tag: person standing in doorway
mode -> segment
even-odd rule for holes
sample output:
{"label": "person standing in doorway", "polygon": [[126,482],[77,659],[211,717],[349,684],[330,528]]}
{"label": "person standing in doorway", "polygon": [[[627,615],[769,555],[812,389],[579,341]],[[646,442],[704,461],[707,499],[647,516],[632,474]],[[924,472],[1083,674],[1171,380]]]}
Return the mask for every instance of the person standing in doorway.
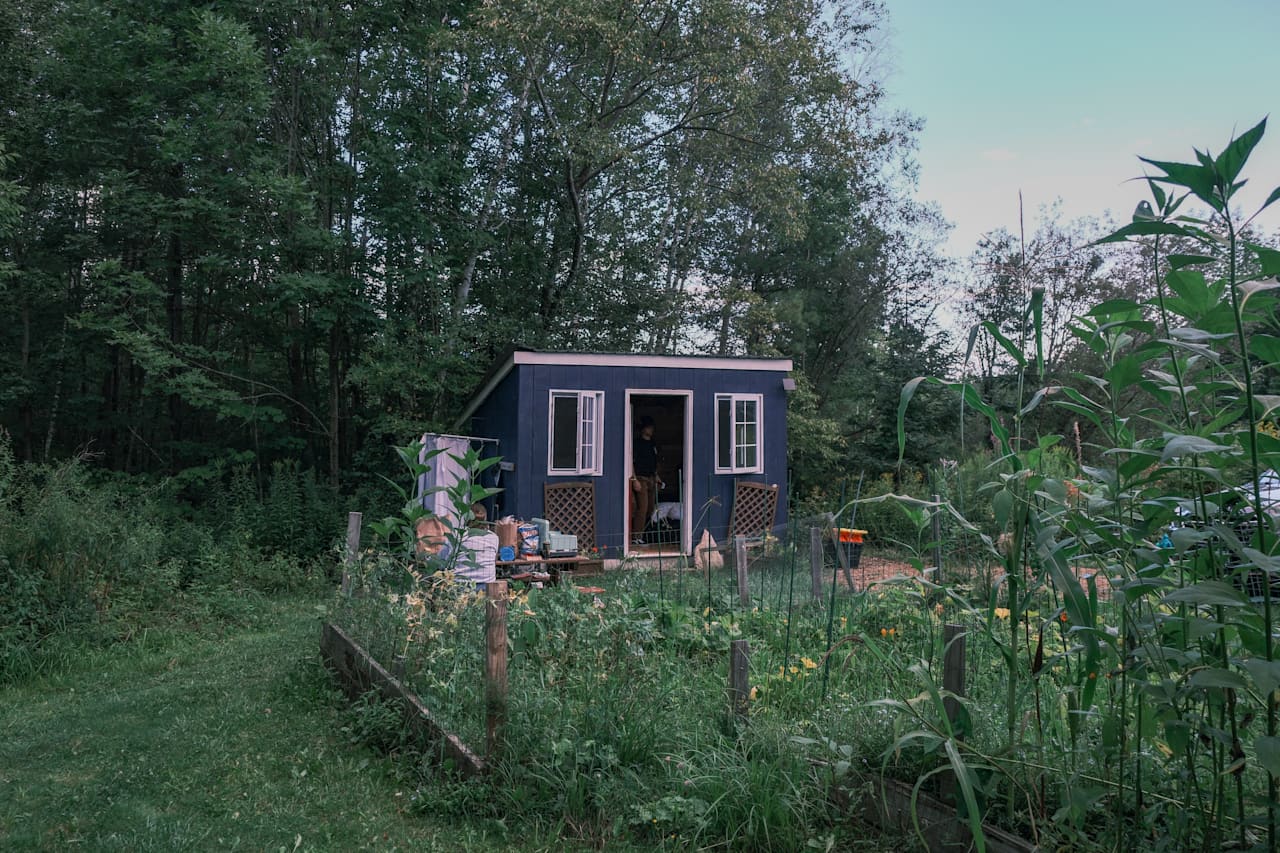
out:
{"label": "person standing in doorway", "polygon": [[631,528],[633,546],[645,544],[644,533],[649,519],[656,507],[658,448],[654,441],[655,425],[651,417],[645,416],[640,419],[632,445],[632,479],[631,483],[632,499]]}

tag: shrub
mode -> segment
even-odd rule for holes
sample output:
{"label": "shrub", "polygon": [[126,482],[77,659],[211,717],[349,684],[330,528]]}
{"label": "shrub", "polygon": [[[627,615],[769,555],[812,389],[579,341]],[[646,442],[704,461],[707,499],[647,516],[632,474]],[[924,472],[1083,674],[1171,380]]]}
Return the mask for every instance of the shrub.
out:
{"label": "shrub", "polygon": [[336,499],[294,464],[280,464],[262,502],[246,468],[235,469],[204,512],[178,499],[180,480],[155,482],[94,470],[91,457],[81,456],[55,464],[17,464],[7,435],[0,431],[0,681],[20,677],[44,666],[53,637],[79,636],[87,641],[132,635],[147,621],[185,610],[202,618],[233,618],[237,607],[250,607],[245,591],[274,592],[295,589],[319,578],[322,553],[339,529]]}

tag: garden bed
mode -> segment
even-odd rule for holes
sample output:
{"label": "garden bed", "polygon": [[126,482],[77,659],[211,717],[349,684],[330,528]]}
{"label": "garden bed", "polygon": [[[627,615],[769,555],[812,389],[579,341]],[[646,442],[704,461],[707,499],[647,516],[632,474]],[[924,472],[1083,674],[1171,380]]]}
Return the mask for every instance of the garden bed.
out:
{"label": "garden bed", "polygon": [[[846,769],[835,775],[830,762],[810,760],[809,765],[823,769],[810,774],[816,790],[829,796],[839,812],[896,834],[924,839],[930,849],[970,849],[974,840],[967,823],[957,818],[955,807],[900,782],[872,772],[859,775],[857,785]],[[321,639],[322,655],[348,695],[355,698],[372,691],[401,708],[406,724],[428,742],[438,746],[437,758],[476,778],[490,771],[490,766],[438,720],[423,700],[335,624],[325,624]],[[987,826],[982,832],[988,849],[1008,853],[1026,853],[1037,848],[997,828]],[[734,722],[733,709],[720,697],[723,707],[713,713],[735,741],[745,733],[742,721]],[[574,591],[595,610],[607,609],[601,594],[610,595],[607,589],[581,587]],[[788,740],[784,748],[800,757],[806,738]],[[673,817],[682,809],[668,797],[662,813]],[[800,682],[800,673],[812,673],[817,667],[807,667],[808,658],[801,656],[801,667],[793,674]],[[509,601],[519,607],[529,604],[530,596],[513,595]],[[750,724],[758,727],[777,724],[766,715]],[[535,597],[544,600],[551,595],[574,595],[564,589]],[[751,702],[748,697],[741,708],[749,716]],[[704,663],[714,671],[714,653]],[[672,754],[659,756],[669,765]],[[759,697],[759,686],[748,695]],[[465,679],[467,674],[455,672],[455,677]],[[719,689],[723,692],[723,671]],[[706,708],[716,705],[713,698]],[[722,662],[728,667],[728,655]],[[762,710],[757,700],[756,711]]]}
{"label": "garden bed", "polygon": [[[509,614],[499,646],[510,653],[502,711],[504,756],[485,795],[499,815],[515,810],[536,820],[572,820],[574,834],[594,843],[671,841],[779,847],[849,821],[848,809],[829,810],[829,792],[837,786],[877,790],[884,818],[902,814],[899,782],[915,786],[915,806],[906,813],[957,841],[957,812],[990,820],[983,839],[1030,837],[1047,846],[1088,847],[1099,833],[1139,847],[1156,841],[1141,825],[1204,821],[1204,785],[1167,757],[1180,731],[1166,720],[1144,722],[1137,743],[1119,743],[1112,721],[1123,712],[1125,670],[1097,654],[1080,637],[1113,640],[1106,627],[1127,618],[1124,598],[1110,599],[1071,583],[1086,598],[1075,600],[1042,579],[1019,578],[1019,611],[1003,606],[1010,581],[990,570],[968,576],[953,563],[942,584],[920,574],[908,562],[866,554],[849,590],[830,553],[807,554],[810,535],[751,553],[748,570],[701,571],[651,565],[607,573],[595,586],[523,590],[503,600]],[[339,600],[335,621],[375,659],[396,661],[396,685],[414,694],[402,706],[463,744],[493,746],[492,697],[486,690],[485,606],[473,588],[437,577],[396,582],[397,563],[380,558],[352,575],[359,593]],[[726,694],[729,646],[747,640],[750,660],[737,695],[748,697],[746,725],[732,713]],[[1249,762],[1240,775],[1235,798],[1258,797],[1258,767]],[[1140,773],[1148,822],[1136,825],[1127,817],[1135,806],[1132,779]],[[1192,768],[1215,761],[1215,750],[1182,742]],[[943,636],[963,635],[968,651],[952,663]]]}

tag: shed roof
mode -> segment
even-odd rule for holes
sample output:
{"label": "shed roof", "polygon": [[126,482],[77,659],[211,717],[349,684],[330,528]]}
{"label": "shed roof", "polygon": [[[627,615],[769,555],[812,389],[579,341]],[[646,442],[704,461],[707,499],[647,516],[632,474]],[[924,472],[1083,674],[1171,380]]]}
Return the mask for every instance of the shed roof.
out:
{"label": "shed roof", "polygon": [[549,365],[611,367],[640,367],[682,369],[790,372],[793,368],[792,359],[695,355],[665,355],[621,353],[548,352],[533,350],[514,350],[497,363],[455,421],[453,429],[460,428],[513,368],[517,365]]}

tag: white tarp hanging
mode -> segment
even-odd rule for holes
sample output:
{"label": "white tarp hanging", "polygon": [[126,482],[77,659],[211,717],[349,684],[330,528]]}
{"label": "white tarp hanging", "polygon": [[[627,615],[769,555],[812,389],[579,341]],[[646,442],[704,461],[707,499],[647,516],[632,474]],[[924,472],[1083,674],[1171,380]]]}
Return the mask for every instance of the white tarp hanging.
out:
{"label": "white tarp hanging", "polygon": [[467,478],[467,471],[457,460],[465,455],[469,448],[470,441],[467,437],[423,434],[419,462],[429,466],[429,470],[420,476],[418,496],[426,509],[439,518],[446,519],[452,527],[458,526],[461,520],[448,491]]}

